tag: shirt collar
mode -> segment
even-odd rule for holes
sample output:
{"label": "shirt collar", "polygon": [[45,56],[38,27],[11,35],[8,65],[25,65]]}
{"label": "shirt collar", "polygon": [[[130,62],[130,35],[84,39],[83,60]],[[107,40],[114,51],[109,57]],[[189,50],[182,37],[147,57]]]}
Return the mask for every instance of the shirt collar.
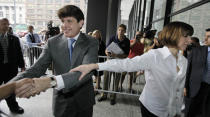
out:
{"label": "shirt collar", "polygon": [[164,59],[168,58],[167,57],[171,55],[171,53],[168,48],[169,47],[165,46],[161,49],[163,50],[159,52],[163,53],[162,54]]}
{"label": "shirt collar", "polygon": [[67,38],[70,39],[74,39],[76,42],[80,34],[80,31],[76,36],[72,38]]}
{"label": "shirt collar", "polygon": [[4,38],[7,37],[7,32],[4,34],[0,33],[0,37],[2,37],[3,35]]}

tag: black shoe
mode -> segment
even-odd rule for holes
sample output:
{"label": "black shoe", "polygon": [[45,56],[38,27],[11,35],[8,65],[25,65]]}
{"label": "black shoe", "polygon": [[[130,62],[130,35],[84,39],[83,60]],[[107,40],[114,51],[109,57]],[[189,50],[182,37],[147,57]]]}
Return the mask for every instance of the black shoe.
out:
{"label": "black shoe", "polygon": [[100,102],[107,99],[107,96],[102,96],[98,98],[98,102]]}
{"label": "black shoe", "polygon": [[110,105],[115,105],[116,103],[115,99],[111,99],[110,101]]}
{"label": "black shoe", "polygon": [[23,108],[18,106],[19,107],[14,108],[10,108],[10,111],[13,113],[19,114],[23,114],[24,113],[24,109]]}

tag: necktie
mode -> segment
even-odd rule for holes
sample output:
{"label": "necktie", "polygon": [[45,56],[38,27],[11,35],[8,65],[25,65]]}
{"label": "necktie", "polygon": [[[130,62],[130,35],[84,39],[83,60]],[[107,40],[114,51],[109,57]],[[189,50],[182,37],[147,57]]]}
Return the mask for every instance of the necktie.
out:
{"label": "necktie", "polygon": [[73,39],[70,39],[69,42],[69,53],[70,57],[69,55],[70,61],[71,61],[73,50],[73,43],[77,40]]}
{"label": "necktie", "polygon": [[32,43],[35,43],[35,39],[33,34],[31,34],[31,39]]}
{"label": "necktie", "polygon": [[[8,55],[7,57],[8,49],[8,44],[7,37],[5,35],[1,35],[1,36],[0,40],[1,38],[0,43],[2,47],[2,51],[3,50],[0,54],[4,55],[4,59],[3,59],[5,64],[6,63],[8,62]],[[3,52],[3,53],[2,54],[2,52]]]}

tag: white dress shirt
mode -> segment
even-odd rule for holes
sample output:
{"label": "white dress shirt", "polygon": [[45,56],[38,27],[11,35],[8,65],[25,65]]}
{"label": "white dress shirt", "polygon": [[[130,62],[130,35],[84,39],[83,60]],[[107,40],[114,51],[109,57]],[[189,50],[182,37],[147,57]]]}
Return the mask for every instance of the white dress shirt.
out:
{"label": "white dress shirt", "polygon": [[[60,75],[56,76],[55,77],[55,78],[57,82],[57,87],[55,87],[55,89],[60,90],[64,88],[65,88],[64,82],[62,76]],[[71,38],[68,38],[68,41],[70,41],[70,39],[75,39],[76,41],[71,45],[74,47],[77,40],[80,34],[79,32],[75,37]],[[68,48],[70,48],[69,46]]]}
{"label": "white dress shirt", "polygon": [[[98,63],[99,69],[99,71],[104,71],[104,70],[108,71],[121,72],[127,71],[128,72],[132,72],[141,70],[145,70],[145,77],[146,83],[142,93],[139,99],[141,102],[149,111],[157,116],[162,117],[172,117],[177,114],[179,115],[181,112],[181,107],[183,99],[183,92],[186,74],[187,66],[187,60],[180,52],[178,55],[178,59],[176,63],[176,59],[165,45],[163,48],[155,49],[153,49],[146,53],[140,56],[137,56],[131,59],[127,58],[128,59],[115,59],[107,61],[103,63]],[[177,74],[177,66],[179,67],[179,71]]]}

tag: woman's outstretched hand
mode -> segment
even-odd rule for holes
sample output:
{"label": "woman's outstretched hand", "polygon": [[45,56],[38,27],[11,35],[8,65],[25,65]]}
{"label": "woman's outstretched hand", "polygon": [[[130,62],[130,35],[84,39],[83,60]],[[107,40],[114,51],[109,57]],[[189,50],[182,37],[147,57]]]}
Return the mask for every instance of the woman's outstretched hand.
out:
{"label": "woman's outstretched hand", "polygon": [[82,80],[85,75],[86,75],[91,71],[95,69],[98,69],[98,65],[96,64],[88,64],[86,65],[81,65],[75,68],[70,70],[69,72],[74,72],[78,71],[81,72],[81,77],[80,75],[79,80]]}

